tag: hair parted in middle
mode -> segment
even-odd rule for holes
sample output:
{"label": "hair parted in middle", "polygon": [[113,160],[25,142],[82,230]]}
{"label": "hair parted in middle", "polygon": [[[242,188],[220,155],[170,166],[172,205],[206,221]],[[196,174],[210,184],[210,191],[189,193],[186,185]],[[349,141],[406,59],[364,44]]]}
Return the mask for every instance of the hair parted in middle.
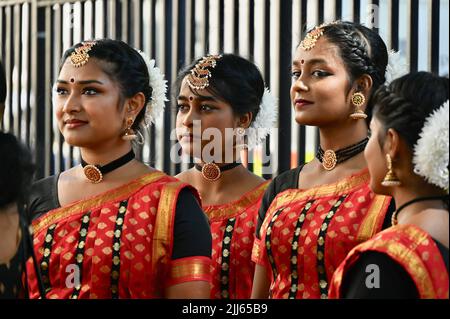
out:
{"label": "hair parted in middle", "polygon": [[[231,54],[222,54],[216,61],[215,66],[209,70],[211,75],[208,79],[208,85],[205,89],[219,99],[231,105],[235,115],[242,115],[251,111],[252,114],[252,121],[254,121],[259,112],[265,88],[265,85],[261,73],[255,64],[237,55]],[[181,88],[181,85],[185,77],[191,74],[191,70],[200,62],[204,59],[203,57],[196,60],[179,72],[173,88],[173,95],[175,103]],[[197,90],[192,89],[194,94],[198,94]]]}
{"label": "hair parted in middle", "polygon": [[[145,97],[144,107],[137,116],[132,126],[132,130],[138,130],[145,118],[146,106],[151,99],[153,90],[150,84],[150,77],[147,65],[139,52],[123,41],[108,39],[99,39],[94,41],[95,45],[91,46],[88,53],[90,58],[94,58],[100,62],[99,67],[114,81],[119,84],[121,100],[119,104],[122,104],[124,99],[132,97],[141,91]],[[61,70],[67,59],[71,59],[71,55],[79,48],[85,46],[83,41],[66,50],[60,62],[59,70]]]}

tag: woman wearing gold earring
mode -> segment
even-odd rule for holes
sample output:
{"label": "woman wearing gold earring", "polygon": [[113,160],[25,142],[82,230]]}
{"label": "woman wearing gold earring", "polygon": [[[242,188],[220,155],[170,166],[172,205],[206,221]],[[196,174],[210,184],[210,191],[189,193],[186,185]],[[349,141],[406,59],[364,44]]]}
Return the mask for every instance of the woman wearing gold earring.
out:
{"label": "woman wearing gold earring", "polygon": [[387,171],[386,175],[381,183],[382,186],[388,187],[392,187],[401,185],[401,184],[398,178],[393,170],[393,165],[392,161],[393,161],[390,154],[386,154],[386,158],[388,173]]}
{"label": "woman wearing gold earring", "polygon": [[355,112],[350,115],[351,118],[356,120],[361,119],[366,119],[368,115],[364,113],[361,109],[364,105],[366,101],[364,94],[360,92],[356,92],[352,95],[351,99],[352,103],[355,108]]}
{"label": "woman wearing gold earring", "polygon": [[277,176],[272,182],[264,196],[259,213],[257,240],[254,245],[253,260],[257,263],[252,298],[282,298],[288,299],[328,298],[329,283],[334,271],[353,247],[366,240],[390,224],[389,207],[392,199],[387,196],[377,196],[369,188],[369,174],[363,152],[368,140],[368,124],[363,118],[371,119],[371,93],[385,82],[388,54],[385,44],[376,32],[358,24],[349,22],[335,22],[316,27],[308,33],[297,49],[292,64],[292,75],[291,98],[297,123],[303,125],[318,126],[320,135],[320,142],[315,159],[306,164]]}
{"label": "woman wearing gold earring", "polygon": [[[354,248],[334,274],[329,296],[336,298],[449,298],[449,124],[449,79],[425,72],[410,74],[396,80],[388,87],[382,87],[374,96],[374,116],[371,122],[372,135],[365,152],[371,177],[370,186],[375,193],[394,196],[397,208],[391,219],[392,226],[378,234],[372,239]],[[372,269],[378,277],[367,286],[368,270],[372,264]],[[374,271],[373,264],[378,267]]]}
{"label": "woman wearing gold earring", "polygon": [[[197,192],[190,186],[148,166],[135,158],[132,142],[164,107],[166,84],[158,68],[141,52],[118,40],[102,39],[75,44],[64,53],[53,91],[53,102],[58,126],[67,144],[80,148],[81,163],[58,174],[39,180],[33,185],[29,210],[33,219],[34,247],[42,276],[43,290],[47,298],[68,299],[167,298],[208,298],[210,289],[211,235],[207,221],[201,209]],[[39,278],[34,275],[33,263],[27,264],[29,294],[31,298],[39,298]]]}
{"label": "woman wearing gold earring", "polygon": [[[265,134],[260,134],[272,128],[276,119],[276,101],[265,86],[262,76],[255,64],[232,53],[219,56],[206,56],[194,62],[179,74],[175,91],[177,95],[177,134],[183,153],[193,158],[196,162],[194,167],[179,174],[177,178],[194,186],[199,192],[202,199],[202,207],[209,219],[213,240],[212,257],[213,261],[212,272],[213,277],[211,299],[245,299],[250,297],[255,266],[251,259],[251,253],[254,240],[258,209],[268,182],[253,173],[241,164],[241,151],[253,148],[264,140]],[[217,132],[212,140],[206,132]],[[204,151],[213,143],[214,147],[211,152]]]}

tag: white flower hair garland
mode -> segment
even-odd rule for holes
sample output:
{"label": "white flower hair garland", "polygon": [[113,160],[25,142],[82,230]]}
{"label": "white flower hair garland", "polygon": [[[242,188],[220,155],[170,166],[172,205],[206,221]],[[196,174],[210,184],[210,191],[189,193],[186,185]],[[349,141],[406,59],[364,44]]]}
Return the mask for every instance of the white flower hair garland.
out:
{"label": "white flower hair garland", "polygon": [[426,120],[419,139],[414,148],[413,162],[414,166],[414,172],[419,175],[425,178],[426,181],[443,189],[448,193],[449,191],[449,128],[449,101],[447,100],[441,107],[430,115]]}
{"label": "white flower hair garland", "polygon": [[388,55],[388,64],[386,68],[386,71],[385,76],[386,80],[385,85],[389,85],[392,81],[408,73],[409,73],[409,66],[407,62],[401,57],[400,53],[394,50],[389,50]]}
{"label": "white flower hair garland", "polygon": [[167,82],[164,78],[164,76],[158,67],[155,67],[155,60],[149,58],[143,51],[136,49],[144,60],[147,66],[149,74],[149,85],[153,88],[151,99],[146,105],[145,122],[144,120],[145,125],[153,124],[159,116],[163,113],[165,106],[165,102],[168,101],[166,97],[167,87]]}
{"label": "white flower hair garland", "polygon": [[260,107],[260,111],[251,125],[248,131],[247,140],[247,146],[249,150],[254,148],[262,143],[270,132],[272,128],[274,128],[277,121],[278,109],[278,102],[276,97],[272,94],[268,88],[265,88]]}

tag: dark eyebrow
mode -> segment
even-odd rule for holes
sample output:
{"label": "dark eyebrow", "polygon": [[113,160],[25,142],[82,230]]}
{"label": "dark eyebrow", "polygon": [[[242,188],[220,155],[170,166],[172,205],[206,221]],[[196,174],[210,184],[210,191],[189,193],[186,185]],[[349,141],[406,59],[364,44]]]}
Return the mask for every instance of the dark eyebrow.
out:
{"label": "dark eyebrow", "polygon": [[[323,59],[319,58],[314,58],[316,59],[312,59],[304,62],[306,63],[304,64],[308,64],[312,65],[317,64],[327,64],[327,61]],[[295,66],[297,67],[301,65],[296,59],[294,62],[293,60],[293,66]]]}
{"label": "dark eyebrow", "polygon": [[[196,98],[201,101],[199,102],[210,101],[214,102],[218,101],[215,97],[211,96],[206,96],[196,95]],[[188,97],[181,95],[176,99],[180,100],[184,100],[185,101],[189,100]]]}
{"label": "dark eyebrow", "polygon": [[[77,81],[76,83],[83,85],[95,83],[98,84],[103,85],[104,83],[100,81],[96,80],[86,80],[82,81]],[[69,84],[69,82],[67,81],[58,79],[56,82],[58,83],[65,84]]]}

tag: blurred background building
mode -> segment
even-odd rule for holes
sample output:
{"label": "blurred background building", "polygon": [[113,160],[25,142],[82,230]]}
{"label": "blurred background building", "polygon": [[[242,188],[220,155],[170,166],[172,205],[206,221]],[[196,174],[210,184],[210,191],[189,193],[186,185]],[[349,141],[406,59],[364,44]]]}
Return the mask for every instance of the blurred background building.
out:
{"label": "blurred background building", "polygon": [[[291,80],[290,66],[292,54],[307,30],[318,24],[338,19],[360,22],[378,31],[390,49],[398,50],[409,63],[411,71],[425,70],[448,76],[449,64],[449,0],[253,0],[86,0],[82,1],[60,0],[0,0],[0,59],[5,65],[8,87],[5,115],[0,127],[17,135],[33,149],[38,165],[38,178],[56,173],[79,163],[79,151],[65,144],[55,122],[51,102],[52,85],[57,75],[59,60],[65,50],[74,44],[86,39],[109,37],[125,41],[147,53],[164,72],[169,83],[173,82],[179,69],[193,60],[208,53],[236,53],[254,61],[263,73],[266,83],[279,99],[279,130],[268,138],[266,150],[260,149],[249,154],[252,170],[268,178],[313,158],[318,142],[317,129],[310,127],[298,126],[293,119],[289,91]],[[176,174],[189,164],[179,164],[170,158],[170,150],[176,142],[169,138],[174,125],[175,111],[169,101],[164,116],[148,131],[146,142],[139,155],[144,161],[170,174]]]}

